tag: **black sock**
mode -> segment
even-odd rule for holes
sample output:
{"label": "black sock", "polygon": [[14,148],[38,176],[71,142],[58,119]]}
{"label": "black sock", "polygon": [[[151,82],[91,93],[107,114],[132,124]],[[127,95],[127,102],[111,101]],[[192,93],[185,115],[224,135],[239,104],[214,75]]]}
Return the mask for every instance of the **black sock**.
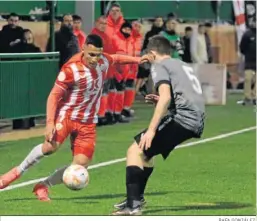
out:
{"label": "black sock", "polygon": [[144,167],[144,169],[143,176],[141,180],[140,191],[140,197],[143,198],[145,189],[146,187],[146,183],[147,185],[148,180],[152,173],[154,168],[152,167]]}
{"label": "black sock", "polygon": [[137,166],[130,166],[126,167],[126,178],[127,196],[127,204],[129,208],[133,208],[138,206],[139,204],[140,206],[140,188],[141,180],[143,176],[144,171],[139,167]]}

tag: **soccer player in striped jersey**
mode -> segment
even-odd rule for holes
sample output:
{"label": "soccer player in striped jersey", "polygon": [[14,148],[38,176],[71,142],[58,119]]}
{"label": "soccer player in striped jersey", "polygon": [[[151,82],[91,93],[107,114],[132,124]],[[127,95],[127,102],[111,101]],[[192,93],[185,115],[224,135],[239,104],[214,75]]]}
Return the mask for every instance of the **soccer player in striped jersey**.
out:
{"label": "soccer player in striped jersey", "polygon": [[[101,38],[97,35],[92,34],[87,37],[83,52],[77,54],[70,59],[62,68],[57,78],[54,86],[47,100],[47,122],[46,126],[45,139],[44,143],[34,147],[21,164],[0,177],[0,189],[5,188],[20,177],[24,172],[37,163],[40,159],[57,151],[66,138],[70,135],[73,158],[72,163],[82,165],[88,167],[93,156],[95,148],[97,116],[104,82],[109,65],[116,63],[123,64],[148,62],[148,56],[140,58],[122,55],[111,55],[103,53],[103,43]],[[35,186],[33,191],[39,200],[44,201],[49,201],[48,191],[48,187],[62,183],[62,175],[68,165],[57,170],[49,177]]]}

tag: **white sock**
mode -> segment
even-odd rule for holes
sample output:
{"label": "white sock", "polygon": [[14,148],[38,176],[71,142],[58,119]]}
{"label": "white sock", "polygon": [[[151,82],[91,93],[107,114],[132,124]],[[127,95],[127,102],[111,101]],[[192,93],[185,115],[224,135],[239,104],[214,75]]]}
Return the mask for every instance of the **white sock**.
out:
{"label": "white sock", "polygon": [[49,187],[63,183],[63,174],[66,169],[69,166],[66,166],[58,169],[50,176],[45,180],[42,182]]}
{"label": "white sock", "polygon": [[35,146],[32,150],[27,156],[24,160],[18,167],[18,169],[21,174],[31,167],[32,166],[36,164],[43,156],[44,158],[44,155],[42,151],[42,148],[43,144],[38,144],[40,145]]}

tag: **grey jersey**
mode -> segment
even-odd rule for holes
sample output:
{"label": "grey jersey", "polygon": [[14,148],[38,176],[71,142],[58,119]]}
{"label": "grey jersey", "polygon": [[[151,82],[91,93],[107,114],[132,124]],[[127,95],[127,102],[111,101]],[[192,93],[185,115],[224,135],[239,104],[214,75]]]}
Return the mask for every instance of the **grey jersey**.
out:
{"label": "grey jersey", "polygon": [[171,103],[169,108],[170,114],[174,115],[174,120],[185,128],[194,132],[198,136],[200,137],[203,131],[204,125],[204,121],[205,105],[200,82],[195,75],[192,67],[181,61],[176,59],[168,58],[158,63],[153,64],[151,68],[151,73],[154,84],[157,90],[160,85],[165,83],[171,85],[171,94],[172,98]]}

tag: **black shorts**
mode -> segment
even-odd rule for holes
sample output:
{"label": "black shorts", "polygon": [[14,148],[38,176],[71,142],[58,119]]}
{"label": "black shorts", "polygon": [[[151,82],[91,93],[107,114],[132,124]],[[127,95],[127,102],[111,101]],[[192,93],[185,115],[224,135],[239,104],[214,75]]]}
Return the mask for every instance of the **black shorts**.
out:
{"label": "black shorts", "polygon": [[104,81],[102,94],[105,95],[107,95],[110,89],[111,83],[111,79],[107,79]]}
{"label": "black shorts", "polygon": [[[195,135],[196,134],[191,131],[183,127],[179,124],[175,122],[171,116],[166,116],[161,122],[157,130],[151,146],[148,150],[144,150],[144,154],[146,158],[146,160],[150,160],[153,156],[161,154],[165,160],[168,156],[169,156],[170,152],[178,145],[191,138],[196,137]],[[141,137],[147,130],[147,129],[135,136],[135,141],[139,144]]]}
{"label": "black shorts", "polygon": [[146,69],[143,67],[139,66],[137,77],[139,79],[141,79],[148,78],[150,74],[150,69]]}

